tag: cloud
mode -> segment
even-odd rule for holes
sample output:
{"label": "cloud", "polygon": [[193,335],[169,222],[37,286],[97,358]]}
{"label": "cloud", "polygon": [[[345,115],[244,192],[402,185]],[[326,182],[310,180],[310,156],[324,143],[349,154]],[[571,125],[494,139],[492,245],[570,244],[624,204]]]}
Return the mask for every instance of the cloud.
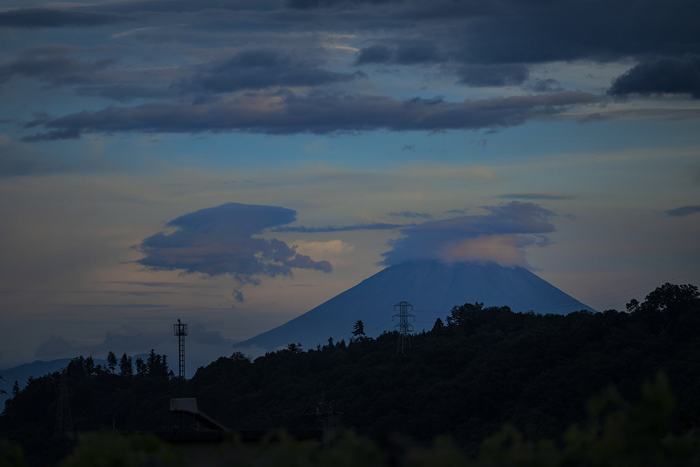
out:
{"label": "cloud", "polygon": [[244,303],[245,301],[244,297],[241,291],[237,289],[235,289],[232,291],[232,295],[237,303]]}
{"label": "cloud", "polygon": [[295,248],[277,239],[253,238],[268,228],[281,226],[295,221],[296,211],[279,207],[228,203],[217,207],[204,209],[176,218],[165,225],[177,230],[169,234],[161,232],[143,240],[138,249],[146,255],[138,263],[154,270],[182,270],[187,273],[200,273],[211,276],[229,274],[241,284],[259,284],[258,276],[292,275],[292,268],[314,269],[328,273],[333,269],[328,261],[314,261],[310,257],[296,253]]}
{"label": "cloud", "polygon": [[574,195],[559,194],[537,193],[511,193],[497,196],[498,198],[507,199],[514,199],[537,200],[558,200],[575,199],[578,197]]}
{"label": "cloud", "polygon": [[431,42],[423,41],[413,41],[400,44],[395,52],[393,61],[396,63],[405,65],[414,64],[419,64],[439,62],[443,60],[435,44]]}
{"label": "cloud", "polygon": [[211,10],[215,10],[219,12],[227,11],[241,12],[247,10],[255,11],[274,10],[279,9],[279,0],[199,0],[195,2],[188,0],[132,0],[125,2],[104,2],[100,4],[92,4],[89,8],[93,11],[106,11],[124,14],[145,13],[186,13],[207,12]]}
{"label": "cloud", "polygon": [[[442,71],[458,74],[460,83],[472,86],[509,86],[522,84],[527,80],[529,65],[561,61],[589,60],[602,63],[629,58],[643,59],[655,55],[680,58],[685,54],[700,54],[700,33],[696,20],[700,15],[700,3],[687,1],[676,4],[672,8],[660,1],[636,2],[632,0],[610,0],[603,9],[597,3],[566,0],[544,2],[478,0],[465,2],[435,0],[431,2],[407,1],[374,8],[365,7],[356,21],[368,29],[381,30],[381,39],[362,47],[354,65],[375,64],[413,64],[440,63]],[[431,44],[432,53],[407,55],[411,60],[399,60],[398,49],[404,44]],[[536,92],[555,92],[560,90],[557,83],[539,80],[529,86]],[[625,18],[623,23],[609,20],[613,10],[618,18]]]}
{"label": "cloud", "polygon": [[394,49],[380,45],[376,45],[361,49],[354,65],[376,64],[412,65],[442,63],[444,72],[455,74],[459,77],[457,83],[475,87],[498,86],[509,86],[520,85],[528,79],[529,73],[527,66],[520,64],[481,64],[465,63],[439,52],[437,47],[434,43],[428,42],[413,41],[403,43]]}
{"label": "cloud", "polygon": [[85,27],[94,27],[120,23],[132,20],[132,18],[110,14],[94,13],[71,10],[67,10],[36,8],[22,9],[12,10],[0,13],[0,27],[21,28],[42,28]]}
{"label": "cloud", "polygon": [[386,63],[390,62],[395,51],[385,46],[375,45],[361,49],[355,63],[357,65]]}
{"label": "cloud", "polygon": [[536,79],[531,82],[523,86],[525,89],[530,90],[534,92],[547,93],[555,92],[559,92],[563,91],[563,89],[558,81],[550,78],[551,79]]}
{"label": "cloud", "polygon": [[73,350],[73,344],[62,336],[51,335],[47,340],[40,345],[34,355],[37,358],[53,357],[57,355],[64,354]]}
{"label": "cloud", "polygon": [[15,141],[4,133],[0,133],[0,179],[22,176],[38,176],[52,174],[85,171],[99,167],[99,162],[79,155],[75,158],[70,159],[33,148],[19,142]]}
{"label": "cloud", "polygon": [[63,51],[57,51],[50,53],[30,54],[7,64],[0,66],[0,83],[6,82],[18,76],[35,79],[49,83],[53,86],[61,86],[83,84],[90,84],[95,81],[94,74],[113,64],[116,60],[112,58],[104,58],[93,61],[75,59]]}
{"label": "cloud", "polygon": [[399,2],[400,0],[325,0],[287,0],[286,5],[291,8],[300,9],[307,9],[331,6],[342,3],[364,3],[381,4],[393,2]]}
{"label": "cloud", "polygon": [[[656,1],[610,0],[603,9],[597,2],[582,2],[574,0],[562,0],[547,2],[504,1],[446,2],[410,2],[395,14],[395,21],[415,21],[417,25],[425,25],[424,34],[431,33],[452,48],[451,54],[457,61],[478,64],[515,63],[540,63],[554,61],[585,59],[608,61],[630,56],[669,55],[698,51],[700,39],[696,18],[700,15],[700,5],[696,2],[680,2],[670,9],[667,3]],[[611,21],[611,11],[619,18],[625,18],[625,22]],[[417,35],[416,30],[408,30],[407,34]]]}
{"label": "cloud", "polygon": [[401,212],[392,212],[387,214],[395,217],[401,217],[414,219],[418,218],[427,219],[427,220],[432,219],[432,215],[425,213],[421,213],[409,211],[405,211]]}
{"label": "cloud", "polygon": [[247,50],[240,52],[228,59],[197,67],[197,77],[180,82],[175,86],[183,92],[206,92],[223,93],[247,89],[262,89],[274,86],[316,86],[333,83],[347,82],[360,78],[367,78],[363,72],[345,73],[331,72],[320,68],[307,60],[294,60],[289,56],[274,50]]}
{"label": "cloud", "polygon": [[295,241],[298,252],[311,256],[320,255],[335,255],[349,253],[353,251],[354,247],[351,245],[338,239],[339,240],[332,240],[324,242],[320,241]]}
{"label": "cloud", "polygon": [[511,267],[515,266],[524,267],[528,267],[521,248],[528,246],[533,244],[532,240],[516,235],[490,235],[459,241],[445,245],[442,260],[450,262],[474,262],[478,263],[495,262],[505,267]]}
{"label": "cloud", "polygon": [[491,86],[495,87],[508,86],[515,86],[523,83],[529,78],[529,71],[527,67],[521,64],[506,64],[490,65],[466,64],[457,67],[455,71],[459,78],[458,83],[474,87],[486,87]]}
{"label": "cloud", "polygon": [[240,100],[195,105],[190,103],[172,102],[153,103],[132,107],[110,107],[97,111],[83,111],[39,123],[49,132],[23,137],[28,142],[79,138],[82,133],[112,133],[131,132],[164,133],[188,133],[242,131],[253,133],[282,134],[308,133],[321,134],[381,130],[400,131],[415,130],[504,128],[523,124],[531,119],[565,111],[570,106],[598,103],[603,97],[583,92],[564,92],[546,95],[501,97],[459,102],[448,102],[438,98],[398,100],[376,95],[304,95],[290,94],[281,99],[267,100],[262,96],[254,96],[250,101]]}
{"label": "cloud", "polygon": [[646,95],[661,94],[689,94],[695,99],[700,99],[700,55],[687,55],[681,58],[673,57],[663,57],[642,62],[615,79],[608,93],[615,96],[624,96],[632,94]]}
{"label": "cloud", "polygon": [[73,89],[78,95],[85,96],[91,96],[114,100],[121,102],[127,102],[136,99],[152,99],[172,97],[174,93],[172,90],[151,86],[145,86],[137,84],[94,84],[89,86],[79,86]]}
{"label": "cloud", "polygon": [[[170,332],[146,330],[127,325],[123,325],[119,328],[105,333],[105,337],[99,342],[89,345],[80,345],[70,341],[61,336],[52,335],[39,346],[34,356],[38,358],[54,359],[64,357],[89,356],[87,355],[105,356],[109,351],[113,351],[118,357],[125,353],[129,355],[147,352],[151,349],[163,349],[172,348],[173,343],[172,326]],[[223,337],[219,331],[206,330],[205,326],[201,323],[194,321],[188,324],[188,335],[186,339],[190,345],[194,343],[209,347],[232,347],[235,341]],[[177,365],[177,360],[170,360],[170,366]],[[188,353],[192,350],[188,344]]]}
{"label": "cloud", "polygon": [[403,229],[401,238],[390,242],[392,249],[382,254],[384,259],[380,264],[391,265],[413,260],[441,260],[446,262],[465,261],[473,261],[480,262],[493,261],[505,266],[527,266],[522,248],[537,243],[528,234],[539,235],[541,245],[546,245],[546,237],[542,234],[551,233],[556,229],[548,220],[556,214],[536,204],[513,201],[506,204],[484,207],[489,213],[485,215],[462,216],[444,220],[426,222]]}
{"label": "cloud", "polygon": [[188,339],[194,342],[205,345],[224,346],[232,346],[234,342],[230,339],[224,338],[219,331],[207,331],[202,323],[192,322],[188,324]]}
{"label": "cloud", "polygon": [[690,206],[685,206],[665,211],[665,215],[673,217],[681,217],[688,216],[693,214],[700,213],[700,205],[688,205]]}
{"label": "cloud", "polygon": [[389,64],[408,65],[442,63],[442,70],[452,74],[456,74],[459,78],[457,83],[475,87],[520,85],[528,79],[529,73],[527,66],[520,64],[483,64],[465,63],[458,58],[440,53],[436,45],[430,42],[411,41],[403,43],[394,49],[381,45],[374,45],[361,49],[355,62],[357,66],[367,64]]}
{"label": "cloud", "polygon": [[347,226],[306,227],[304,226],[292,226],[276,227],[271,230],[274,232],[288,232],[311,233],[337,232],[346,231],[369,230],[392,230],[406,226],[401,224],[377,223],[365,223],[363,224],[358,224]]}

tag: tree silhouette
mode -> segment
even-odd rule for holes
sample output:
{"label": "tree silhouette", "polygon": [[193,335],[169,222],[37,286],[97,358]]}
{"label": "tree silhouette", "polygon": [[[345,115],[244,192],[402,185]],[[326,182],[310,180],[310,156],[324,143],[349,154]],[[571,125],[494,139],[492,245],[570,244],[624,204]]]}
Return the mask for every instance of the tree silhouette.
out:
{"label": "tree silhouette", "polygon": [[111,373],[114,373],[115,369],[117,365],[118,364],[116,355],[111,351],[109,351],[107,357],[108,367]]}
{"label": "tree silhouette", "polygon": [[127,357],[126,353],[124,353],[119,364],[120,369],[120,373],[122,376],[129,377],[133,376],[133,366],[131,357]]}
{"label": "tree silhouette", "polygon": [[354,329],[352,333],[355,338],[366,337],[366,335],[364,331],[364,326],[363,321],[359,320],[354,324]]}

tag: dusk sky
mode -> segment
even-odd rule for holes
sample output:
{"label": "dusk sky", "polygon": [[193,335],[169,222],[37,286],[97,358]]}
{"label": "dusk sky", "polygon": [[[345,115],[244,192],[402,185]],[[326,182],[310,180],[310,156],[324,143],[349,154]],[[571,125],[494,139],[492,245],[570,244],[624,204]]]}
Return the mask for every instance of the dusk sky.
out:
{"label": "dusk sky", "polygon": [[282,324],[391,265],[410,260],[473,261],[525,267],[592,308],[624,310],[630,298],[641,299],[663,282],[700,284],[700,3],[696,0],[393,0],[158,0],[43,2],[32,0],[2,0],[0,16],[0,369],[31,361],[90,355],[104,359],[108,350],[134,355],[154,348],[176,364],[177,343],[171,328],[178,318],[189,324],[188,373],[220,355],[231,355],[231,345]]}

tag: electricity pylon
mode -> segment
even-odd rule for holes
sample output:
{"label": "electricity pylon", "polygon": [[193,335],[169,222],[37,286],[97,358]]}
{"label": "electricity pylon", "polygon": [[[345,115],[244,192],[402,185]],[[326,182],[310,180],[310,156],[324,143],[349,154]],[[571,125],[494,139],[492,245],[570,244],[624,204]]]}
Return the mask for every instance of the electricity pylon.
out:
{"label": "electricity pylon", "polygon": [[185,337],[188,333],[187,324],[183,323],[182,324],[180,318],[174,326],[174,335],[179,338],[179,377],[185,378]]}
{"label": "electricity pylon", "polygon": [[403,355],[405,343],[407,340],[409,348],[411,346],[410,339],[410,335],[413,331],[413,326],[409,322],[408,318],[412,317],[415,321],[415,316],[408,313],[409,306],[413,311],[413,306],[405,301],[402,301],[394,306],[395,312],[398,306],[400,312],[391,318],[399,317],[399,322],[395,327],[400,332],[400,337],[397,346],[397,355],[399,352]]}
{"label": "electricity pylon", "polygon": [[68,396],[67,383],[67,371],[65,367],[62,371],[60,383],[60,388],[57,411],[56,421],[54,431],[54,436],[60,436],[71,435],[73,431],[72,419],[71,414]]}

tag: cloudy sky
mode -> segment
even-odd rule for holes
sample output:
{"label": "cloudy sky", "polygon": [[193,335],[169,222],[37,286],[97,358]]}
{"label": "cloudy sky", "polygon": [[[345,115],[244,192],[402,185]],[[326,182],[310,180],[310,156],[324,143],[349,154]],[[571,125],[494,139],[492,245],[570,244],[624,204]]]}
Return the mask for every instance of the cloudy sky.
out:
{"label": "cloudy sky", "polygon": [[189,367],[230,352],[230,345],[288,321],[386,267],[406,260],[487,261],[526,268],[595,309],[621,308],[667,281],[700,285],[700,2],[693,0],[392,0],[158,0],[43,2],[32,0],[4,0],[0,9],[0,299],[0,369],[29,361],[87,354],[159,352],[176,355],[172,326],[178,317],[190,324]]}

